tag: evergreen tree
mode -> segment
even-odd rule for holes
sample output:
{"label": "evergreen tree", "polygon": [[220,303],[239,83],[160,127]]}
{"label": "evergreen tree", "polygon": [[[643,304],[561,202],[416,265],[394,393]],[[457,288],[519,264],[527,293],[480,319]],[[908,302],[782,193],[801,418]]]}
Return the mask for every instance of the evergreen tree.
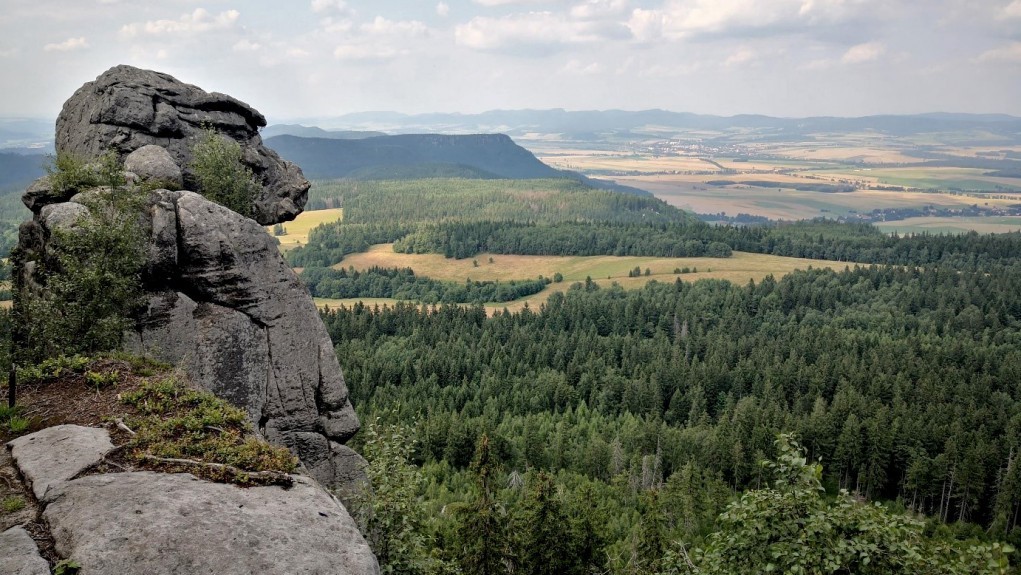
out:
{"label": "evergreen tree", "polygon": [[498,466],[491,453],[489,436],[484,434],[479,440],[475,460],[472,465],[477,491],[473,494],[474,499],[457,511],[457,560],[464,575],[499,575],[507,572],[507,553],[506,512],[496,497],[494,479]]}

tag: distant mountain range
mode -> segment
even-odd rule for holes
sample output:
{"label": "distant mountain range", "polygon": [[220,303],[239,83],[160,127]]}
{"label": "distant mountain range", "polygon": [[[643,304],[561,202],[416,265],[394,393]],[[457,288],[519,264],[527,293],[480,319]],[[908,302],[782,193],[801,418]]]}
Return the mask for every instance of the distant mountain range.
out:
{"label": "distant mountain range", "polygon": [[999,114],[964,114],[940,113],[909,115],[883,115],[849,118],[845,117],[780,118],[761,115],[714,116],[658,110],[630,111],[615,110],[597,111],[568,111],[561,109],[544,110],[497,110],[474,114],[440,113],[409,115],[392,112],[366,112],[349,114],[333,118],[317,118],[312,123],[350,130],[374,130],[392,133],[427,132],[456,133],[500,132],[515,136],[530,134],[558,134],[567,139],[586,140],[602,138],[607,134],[668,135],[670,131],[706,131],[723,132],[745,130],[755,130],[781,138],[797,139],[806,135],[822,133],[852,133],[870,131],[896,136],[941,133],[978,133],[1021,142],[1021,118]]}
{"label": "distant mountain range", "polygon": [[282,157],[299,165],[307,177],[317,179],[353,178],[360,179],[407,179],[429,177],[501,178],[509,179],[566,178],[577,180],[593,187],[641,195],[651,195],[644,191],[606,181],[592,179],[577,173],[555,169],[539,161],[532,153],[518,145],[505,134],[448,135],[434,134],[410,134],[354,139],[306,138],[288,135],[275,136],[265,140],[266,145],[277,151]]}
{"label": "distant mountain range", "polygon": [[375,131],[327,130],[317,127],[292,124],[278,124],[268,126],[260,131],[263,140],[280,135],[289,135],[310,138],[339,139],[361,139],[371,137],[387,135],[383,132]]}
{"label": "distant mountain range", "polygon": [[21,188],[45,174],[44,167],[48,158],[42,155],[31,155],[0,152],[0,190],[6,190],[10,188]]}

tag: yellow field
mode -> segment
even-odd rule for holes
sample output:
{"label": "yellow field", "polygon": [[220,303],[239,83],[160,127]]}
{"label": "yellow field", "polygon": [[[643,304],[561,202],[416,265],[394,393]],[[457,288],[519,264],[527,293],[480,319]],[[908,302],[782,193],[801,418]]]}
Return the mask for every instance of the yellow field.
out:
{"label": "yellow field", "polygon": [[[338,265],[362,270],[373,266],[411,268],[418,275],[444,281],[462,282],[468,279],[476,281],[502,281],[532,279],[540,276],[551,277],[558,272],[564,276],[564,282],[551,284],[542,292],[513,302],[487,305],[490,310],[500,311],[505,307],[513,311],[522,309],[527,304],[535,309],[554,292],[567,290],[572,283],[583,281],[588,277],[603,287],[616,283],[627,289],[639,289],[650,280],[673,282],[677,278],[688,281],[711,278],[727,280],[737,284],[744,284],[750,280],[759,281],[771,274],[777,278],[798,269],[817,268],[842,269],[849,264],[842,262],[794,258],[737,252],[730,258],[677,258],[590,256],[533,256],[480,254],[474,259],[465,260],[448,259],[439,254],[400,254],[392,251],[392,244],[381,244],[372,247],[368,252],[349,255]],[[392,303],[392,300],[367,298],[362,300],[316,300],[319,305],[350,305],[355,301],[362,301],[368,304]],[[650,276],[629,278],[627,273],[637,267],[650,270]],[[675,274],[674,269],[685,268],[697,269],[697,273]]]}
{"label": "yellow field", "polygon": [[635,172],[642,173],[671,172],[685,172],[692,171],[705,172],[709,171],[718,172],[719,168],[710,163],[696,157],[684,156],[634,156],[630,154],[608,155],[604,153],[600,154],[583,153],[583,154],[562,154],[539,157],[543,162],[556,168],[587,171]]}
{"label": "yellow field", "polygon": [[806,146],[785,148],[778,152],[787,157],[804,160],[821,161],[861,161],[872,164],[897,163],[907,163],[918,162],[919,158],[910,156],[897,149],[871,146],[860,146],[810,147]]}
{"label": "yellow field", "polygon": [[[276,238],[280,240],[280,251],[286,251],[300,245],[307,243],[309,232],[320,224],[333,222],[343,219],[343,208],[336,208],[323,210],[307,211],[302,212],[294,221],[285,223],[283,225],[287,233]],[[267,226],[267,231],[272,234],[272,226]]]}

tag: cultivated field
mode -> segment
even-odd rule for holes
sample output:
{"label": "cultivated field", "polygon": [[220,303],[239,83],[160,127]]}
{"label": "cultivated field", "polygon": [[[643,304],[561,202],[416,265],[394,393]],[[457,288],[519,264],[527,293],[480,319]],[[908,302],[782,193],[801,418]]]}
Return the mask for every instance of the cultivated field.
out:
{"label": "cultivated field", "polygon": [[[282,224],[287,234],[276,236],[280,243],[280,251],[286,251],[297,246],[307,243],[309,232],[320,224],[338,221],[343,218],[343,208],[302,212],[294,221]],[[273,226],[267,226],[267,231],[273,234]]]}
{"label": "cultivated field", "polygon": [[[735,252],[732,258],[671,258],[599,256],[575,257],[480,254],[474,259],[448,259],[439,254],[402,254],[393,252],[391,243],[372,246],[368,252],[349,255],[337,266],[350,267],[360,270],[375,266],[405,268],[409,267],[421,276],[444,281],[463,282],[467,279],[475,281],[502,281],[532,279],[539,276],[550,277],[559,272],[565,277],[563,282],[551,284],[542,292],[513,302],[487,305],[491,310],[499,311],[506,307],[512,311],[523,308],[526,303],[534,309],[556,291],[566,291],[574,282],[582,282],[589,277],[603,287],[616,283],[627,289],[638,289],[651,280],[672,282],[679,278],[685,281],[713,278],[744,284],[750,280],[759,281],[771,274],[778,278],[797,269],[820,268],[843,269],[848,263]],[[372,304],[392,301],[368,298],[363,300],[317,300],[318,304],[333,306],[361,301]],[[628,277],[628,273],[637,267],[644,273],[649,268],[650,276]],[[690,268],[691,273],[675,274],[674,269]]]}
{"label": "cultivated field", "polygon": [[980,233],[1004,233],[1021,231],[1021,216],[1014,217],[1009,216],[1005,217],[919,217],[874,224],[886,233],[906,234],[927,232],[932,233],[966,233],[972,231]]}
{"label": "cultivated field", "polygon": [[[751,214],[776,219],[796,219],[847,216],[879,209],[937,207],[953,208],[977,204],[988,209],[1021,204],[1021,179],[993,175],[994,169],[924,165],[927,157],[919,148],[936,149],[949,157],[973,158],[1013,152],[1014,148],[957,146],[947,141],[903,139],[871,133],[822,135],[809,142],[758,141],[733,134],[715,134],[712,146],[696,140],[654,140],[620,143],[616,152],[602,148],[585,151],[576,143],[566,143],[559,151],[554,143],[544,142],[536,151],[541,160],[558,167],[576,170],[597,177],[609,177],[620,183],[644,189],[675,206],[700,213]],[[858,186],[854,192],[838,193],[793,189],[813,184]],[[875,189],[879,187],[903,187],[904,191]],[[717,185],[722,179],[734,184]]]}

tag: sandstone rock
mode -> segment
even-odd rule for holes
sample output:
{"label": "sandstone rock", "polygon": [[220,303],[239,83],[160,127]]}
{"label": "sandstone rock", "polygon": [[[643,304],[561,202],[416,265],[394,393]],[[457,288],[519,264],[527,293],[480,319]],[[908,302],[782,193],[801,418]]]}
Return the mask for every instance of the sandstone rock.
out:
{"label": "sandstone rock", "polygon": [[[127,350],[147,354],[182,367],[192,381],[246,410],[257,430],[270,441],[291,448],[320,481],[333,488],[346,488],[360,472],[352,453],[336,448],[353,435],[359,426],[333,346],[308,291],[281,256],[273,240],[260,225],[292,218],[302,210],[308,185],[298,169],[262,146],[257,130],[266,120],[251,107],[229,96],[208,93],[161,73],[117,66],[81,88],[66,103],[57,124],[57,150],[91,159],[111,149],[125,157],[128,171],[141,180],[160,181],[181,167],[184,185],[195,184],[187,169],[191,156],[190,146],[207,125],[240,142],[246,163],[266,187],[255,203],[256,222],[189,191],[156,190],[149,195],[144,218],[146,260],[142,276],[149,309],[138,320],[138,329],[125,335]],[[52,261],[51,237],[54,230],[72,225],[76,219],[105,198],[97,189],[72,191],[69,199],[52,193],[42,179],[31,187],[24,201],[33,209],[33,220],[21,226],[15,272],[21,285],[40,293],[45,291],[47,271],[56,267],[33,263]]]}
{"label": "sandstone rock", "polygon": [[[184,188],[197,189],[197,183],[188,166],[192,158],[191,148],[206,126],[235,139],[242,147],[244,161],[263,185],[263,192],[254,202],[253,217],[263,225],[291,220],[302,211],[310,184],[296,166],[279,158],[277,154],[263,145],[257,129],[266,125],[265,118],[250,106],[227,95],[206,92],[195,86],[183,83],[169,75],[122,65],[114,67],[80,88],[65,104],[57,120],[56,151],[88,159],[98,157],[110,149],[123,157],[148,145],[163,146],[176,165],[182,168]],[[43,202],[53,201],[52,196],[38,192],[23,201],[34,211]]]}
{"label": "sandstone rock", "polygon": [[40,556],[36,543],[22,527],[14,527],[0,533],[0,573],[7,575],[50,575],[49,563]]}
{"label": "sandstone rock", "polygon": [[61,195],[54,191],[49,176],[43,176],[33,182],[22,196],[22,202],[26,207],[34,212],[38,212],[41,207],[47,204],[60,201],[64,199]]}
{"label": "sandstone rock", "polygon": [[346,455],[336,462],[329,442],[343,443],[357,431],[360,423],[348,399],[348,391],[331,342],[308,291],[280,255],[270,236],[258,224],[191,192],[154,192],[149,250],[150,283],[160,287],[150,298],[148,311],[126,347],[183,367],[193,381],[247,411],[259,430],[269,441],[290,447],[320,481],[331,487],[343,487],[358,471],[342,467],[352,460]]}
{"label": "sandstone rock", "polygon": [[23,475],[30,482],[34,495],[41,501],[48,500],[48,490],[76,476],[82,471],[98,462],[114,448],[108,432],[104,429],[85,427],[74,425],[60,425],[14,439],[7,444],[11,449],[12,457]]}
{"label": "sandstone rock", "polygon": [[80,204],[71,202],[64,203],[45,205],[41,211],[40,218],[48,230],[52,231],[58,229],[70,229],[78,222],[80,218],[88,214],[89,210],[84,206]]}
{"label": "sandstone rock", "polygon": [[172,574],[216,573],[221,575],[262,573],[375,575],[380,569],[345,508],[307,478],[297,477],[292,488],[268,487],[241,488],[201,481],[188,474],[159,474],[146,471],[89,476],[59,486],[43,515],[53,531],[57,553],[65,557],[73,557],[89,575]]}
{"label": "sandstone rock", "polygon": [[183,189],[183,179],[181,169],[167,150],[161,146],[153,145],[147,145],[133,151],[124,158],[124,169],[128,172],[132,173],[143,182],[152,182],[161,183],[166,187],[177,189]]}

